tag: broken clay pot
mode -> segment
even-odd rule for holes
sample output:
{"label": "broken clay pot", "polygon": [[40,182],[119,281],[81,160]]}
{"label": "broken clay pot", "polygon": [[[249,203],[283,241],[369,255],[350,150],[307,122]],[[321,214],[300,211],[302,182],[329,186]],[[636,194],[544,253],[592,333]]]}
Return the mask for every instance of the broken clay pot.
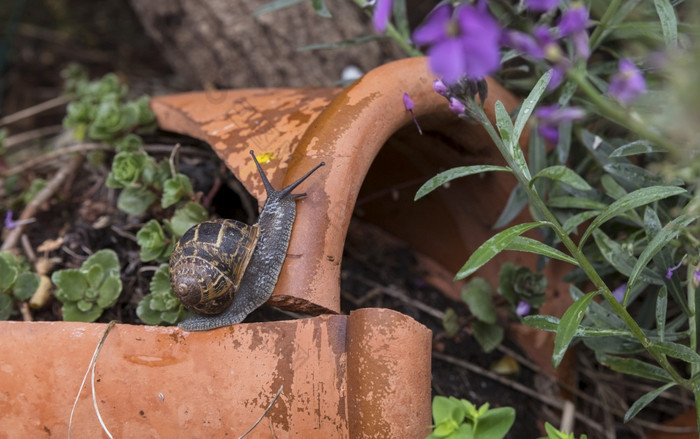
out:
{"label": "broken clay pot", "polygon": [[[297,203],[297,215],[286,259],[275,290],[268,303],[281,308],[313,314],[339,312],[341,259],[347,231],[353,214],[365,221],[379,226],[454,274],[475,249],[495,233],[492,227],[504,207],[516,181],[509,173],[488,173],[459,179],[417,201],[413,200],[417,189],[432,176],[451,167],[481,164],[505,164],[485,130],[466,123],[449,110],[444,98],[432,90],[433,77],[424,58],[411,58],[382,65],[345,88],[257,89],[191,93],[158,97],[151,101],[161,129],[189,135],[207,142],[262,206],[265,200],[264,189],[248,151],[268,160],[262,166],[275,187],[281,187],[293,181],[322,160],[327,164],[299,187],[308,196]],[[544,313],[560,316],[569,304],[568,286],[559,281],[563,272],[561,265],[551,264],[544,273],[549,277],[549,300],[543,309]],[[502,252],[476,274],[496,285],[500,266],[508,261],[535,268],[536,256],[526,253]],[[514,333],[522,342],[537,334],[538,342],[536,359],[545,370],[551,370],[551,335],[523,327]],[[488,79],[488,96],[484,107],[488,117],[494,121],[494,103],[499,99],[511,113],[520,102],[496,82]],[[421,136],[403,102],[404,92],[415,102],[414,113],[423,131]],[[459,300],[459,287],[447,288]],[[525,213],[515,221],[528,221]],[[529,138],[526,130],[521,139]]]}
{"label": "broken clay pot", "polygon": [[[424,438],[430,431],[430,373],[431,331],[412,319],[394,311],[382,309],[360,309],[347,316],[331,315],[292,321],[240,324],[212,331],[188,333],[176,328],[116,325],[107,336],[96,363],[95,400],[103,422],[115,438],[207,438],[238,437],[255,424],[281,388],[281,394],[248,438],[346,438],[381,437]],[[66,322],[0,322],[0,434],[3,438],[67,437],[71,410],[94,351],[107,325]],[[80,394],[71,425],[73,438],[104,437],[93,407],[90,381]]]}

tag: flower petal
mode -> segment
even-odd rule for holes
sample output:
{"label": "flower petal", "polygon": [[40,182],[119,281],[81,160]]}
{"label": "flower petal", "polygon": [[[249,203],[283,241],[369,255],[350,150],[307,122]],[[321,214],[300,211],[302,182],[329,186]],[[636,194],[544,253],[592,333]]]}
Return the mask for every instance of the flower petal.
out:
{"label": "flower petal", "polygon": [[442,41],[448,38],[448,34],[447,32],[452,13],[452,6],[448,4],[445,4],[433,10],[422,25],[413,33],[413,40],[416,45],[423,45],[434,44]]}

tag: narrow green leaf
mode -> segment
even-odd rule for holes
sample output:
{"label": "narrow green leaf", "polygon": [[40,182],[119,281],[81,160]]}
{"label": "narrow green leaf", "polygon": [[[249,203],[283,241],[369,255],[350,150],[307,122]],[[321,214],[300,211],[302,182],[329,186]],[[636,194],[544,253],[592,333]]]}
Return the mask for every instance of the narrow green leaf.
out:
{"label": "narrow green leaf", "polygon": [[253,12],[252,15],[254,17],[270,12],[288,7],[304,1],[306,0],[274,0],[264,5]]}
{"label": "narrow green leaf", "polygon": [[676,383],[672,382],[664,385],[657,389],[651,391],[647,393],[634,402],[625,414],[623,420],[625,423],[635,417],[638,413],[658,396],[666,390],[676,385]]}
{"label": "narrow green leaf", "polygon": [[493,229],[499,229],[504,227],[512,221],[523,209],[527,205],[528,197],[522,185],[517,184],[513,189],[505,206],[503,211],[493,226]]}
{"label": "narrow green leaf", "polygon": [[[594,240],[602,255],[616,270],[625,275],[630,276],[637,260],[632,256],[616,241],[612,239],[600,230],[594,230]],[[643,281],[652,284],[659,285],[663,285],[663,280],[660,275],[647,268],[643,268],[640,272],[637,277]],[[627,303],[627,296],[631,290],[628,286],[624,303]]]}
{"label": "narrow green leaf", "polygon": [[543,330],[549,332],[556,332],[560,322],[560,319],[556,317],[547,315],[529,315],[524,317],[522,321],[524,324],[533,328]]}
{"label": "narrow green leaf", "polygon": [[590,302],[598,293],[598,291],[594,291],[583,296],[574,302],[564,313],[560,321],[555,338],[553,358],[553,367],[556,369],[563,359],[564,355],[577,331],[584,316],[587,308]]}
{"label": "narrow green leaf", "polygon": [[[631,163],[619,162],[612,162],[604,165],[603,169],[618,181],[626,185],[632,190],[644,187],[662,186],[666,184],[661,176],[652,173],[646,169],[635,165]],[[678,186],[681,184],[675,182],[670,184]]]}
{"label": "narrow green leaf", "polygon": [[325,18],[331,18],[332,16],[328,10],[324,2],[324,0],[311,0],[311,1],[313,8],[317,15],[318,15]]}
{"label": "narrow green leaf", "polygon": [[474,166],[470,166],[456,167],[440,173],[433,177],[421,186],[414,197],[414,201],[419,199],[441,186],[454,179],[480,173],[493,171],[508,172],[512,172],[510,168],[492,165],[476,165]]}
{"label": "narrow green leaf", "polygon": [[638,140],[619,147],[613,151],[610,155],[610,157],[623,157],[635,155],[652,153],[661,152],[665,152],[665,150],[645,140]]}
{"label": "narrow green leaf", "polygon": [[598,210],[602,211],[608,207],[607,204],[587,198],[563,196],[558,197],[552,197],[547,201],[548,206],[555,208],[577,209]]}
{"label": "narrow green leaf", "polygon": [[628,282],[628,288],[632,288],[637,279],[642,271],[657,253],[672,240],[676,238],[681,229],[687,226],[695,220],[695,218],[681,215],[664,226],[650,241],[640,255],[630,275]]}
{"label": "narrow green leaf", "polygon": [[410,31],[407,11],[406,0],[393,0],[393,20],[397,29],[401,34],[404,38],[408,39],[410,36]]}
{"label": "narrow green leaf", "polygon": [[497,101],[495,104],[495,108],[496,124],[504,144],[510,149],[512,148],[512,143],[518,141],[514,139],[514,128],[510,116],[501,101]]}
{"label": "narrow green leaf", "polygon": [[554,248],[536,240],[522,236],[518,236],[512,240],[510,244],[504,250],[520,251],[533,253],[546,256],[547,257],[560,260],[578,266],[578,262],[572,257]]}
{"label": "narrow green leaf", "polygon": [[663,342],[665,335],[665,326],[667,314],[667,303],[668,299],[667,286],[662,286],[657,294],[656,306],[655,315],[656,320],[656,324],[659,340]]}
{"label": "narrow green leaf", "polygon": [[667,382],[672,381],[672,378],[668,372],[662,368],[642,361],[634,358],[626,358],[604,355],[601,362],[609,366],[612,370],[626,374],[662,382]]}
{"label": "narrow green leaf", "polygon": [[662,342],[654,343],[653,346],[657,351],[669,356],[680,359],[689,363],[700,363],[700,355],[692,349],[684,345],[671,342],[666,341]]}
{"label": "narrow green leaf", "polygon": [[468,260],[455,276],[455,280],[463,279],[474,273],[478,269],[489,261],[501,251],[506,248],[515,237],[519,236],[527,231],[540,226],[549,225],[550,223],[542,221],[543,222],[533,222],[520,224],[507,229],[497,234],[488,240],[483,244],[470,256]]}
{"label": "narrow green leaf", "polygon": [[673,6],[669,0],[654,0],[655,6],[661,25],[665,43],[670,46],[676,46],[678,37],[677,20]]}
{"label": "narrow green leaf", "polygon": [[662,199],[681,194],[687,191],[682,188],[671,186],[654,186],[636,190],[622,197],[603,210],[599,216],[595,218],[584,234],[579,244],[579,248],[582,248],[589,235],[604,223],[612,218],[630,210]]}
{"label": "narrow green leaf", "polygon": [[544,177],[563,182],[564,183],[576,189],[583,190],[591,190],[591,187],[584,179],[571,169],[561,165],[555,165],[543,169],[535,175],[529,183],[531,188],[536,179]]}
{"label": "narrow green leaf", "polygon": [[569,217],[562,225],[567,234],[572,233],[579,225],[588,220],[598,215],[601,212],[598,210],[588,210]]}
{"label": "narrow green leaf", "polygon": [[522,103],[514,124],[512,134],[514,139],[514,143],[517,143],[524,128],[551,79],[554,70],[549,70],[542,75],[528,96]]}

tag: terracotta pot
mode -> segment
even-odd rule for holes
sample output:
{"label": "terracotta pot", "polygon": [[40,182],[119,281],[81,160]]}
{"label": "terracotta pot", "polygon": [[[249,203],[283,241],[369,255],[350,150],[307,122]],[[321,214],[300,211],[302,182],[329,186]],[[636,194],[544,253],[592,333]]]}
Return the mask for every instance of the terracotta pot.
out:
{"label": "terracotta pot", "polygon": [[[430,423],[430,331],[412,319],[392,310],[362,309],[345,316],[327,316],[292,321],[242,324],[207,332],[189,333],[175,328],[117,325],[109,334],[98,358],[95,389],[101,417],[113,436],[121,438],[205,438],[238,437],[256,422],[282,385],[284,389],[270,411],[248,438],[269,438],[425,437]],[[66,437],[72,406],[94,350],[107,325],[60,322],[0,322],[0,349],[4,353],[0,363],[0,436],[16,438],[43,437]],[[89,386],[81,393],[72,424],[73,438],[102,437]]]}
{"label": "terracotta pot", "polygon": [[[451,182],[449,189],[441,189],[414,203],[413,198],[420,185],[439,172],[454,166],[480,164],[502,164],[503,160],[485,131],[458,119],[447,107],[445,99],[432,90],[433,77],[424,58],[411,58],[387,64],[370,72],[347,88],[257,89],[191,93],[153,98],[152,105],[161,128],[207,141],[262,206],[265,198],[263,186],[247,151],[272,158],[264,167],[276,187],[285,186],[322,160],[327,164],[299,188],[309,195],[297,203],[297,215],[288,253],[276,288],[268,304],[287,309],[315,314],[339,311],[341,257],[346,235],[353,211],[362,219],[380,226],[450,272],[455,273],[478,246],[495,233],[492,226],[500,214],[516,181],[507,173],[492,173],[464,178]],[[559,281],[566,268],[553,263],[546,272],[549,278],[549,300],[542,312],[560,316],[569,303],[568,286]],[[536,346],[532,346],[533,356],[545,370],[551,370],[552,335],[518,326],[515,336],[525,341],[536,336]],[[477,273],[496,285],[499,267],[506,261],[535,267],[536,256],[524,253],[504,252]],[[496,82],[489,79],[485,111],[492,120],[495,100],[501,100],[510,113],[520,102]],[[415,101],[415,114],[423,130],[420,136],[402,100],[404,91]],[[459,283],[450,288],[448,280],[441,283],[442,288],[459,298]],[[526,214],[516,220],[527,221]]]}

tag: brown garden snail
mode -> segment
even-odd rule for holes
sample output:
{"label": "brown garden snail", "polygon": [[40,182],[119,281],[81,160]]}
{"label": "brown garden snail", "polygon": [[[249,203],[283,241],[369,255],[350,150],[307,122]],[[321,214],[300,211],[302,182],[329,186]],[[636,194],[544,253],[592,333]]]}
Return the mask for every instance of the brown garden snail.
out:
{"label": "brown garden snail", "polygon": [[273,292],[286,254],[296,213],[296,200],[307,194],[291,194],[294,189],[325,163],[322,162],[296,181],[278,192],[273,188],[252,151],[250,151],[266,190],[267,198],[257,224],[252,226],[228,219],[221,219],[199,223],[188,230],[175,246],[170,259],[170,279],[173,290],[185,307],[198,313],[187,318],[178,325],[182,328],[191,331],[208,330],[241,322],[251,312],[266,302]]}

